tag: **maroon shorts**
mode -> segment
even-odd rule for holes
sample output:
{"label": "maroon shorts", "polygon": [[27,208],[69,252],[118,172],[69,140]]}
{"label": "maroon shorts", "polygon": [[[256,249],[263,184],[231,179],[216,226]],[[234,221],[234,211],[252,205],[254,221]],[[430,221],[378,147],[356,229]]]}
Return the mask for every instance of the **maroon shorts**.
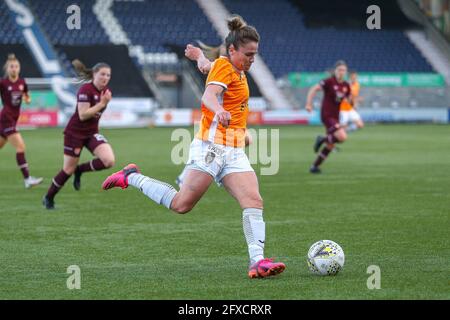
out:
{"label": "maroon shorts", "polygon": [[64,137],[64,154],[69,156],[76,157],[80,157],[81,152],[84,146],[93,154],[94,150],[100,145],[107,142],[106,138],[102,135],[97,133],[86,138],[80,138],[65,134]]}
{"label": "maroon shorts", "polygon": [[325,127],[328,134],[332,134],[339,129],[340,129],[340,125],[339,120],[332,117],[323,117],[321,120]]}
{"label": "maroon shorts", "polygon": [[16,122],[4,122],[0,121],[0,136],[6,139],[10,135],[17,133],[16,126]]}

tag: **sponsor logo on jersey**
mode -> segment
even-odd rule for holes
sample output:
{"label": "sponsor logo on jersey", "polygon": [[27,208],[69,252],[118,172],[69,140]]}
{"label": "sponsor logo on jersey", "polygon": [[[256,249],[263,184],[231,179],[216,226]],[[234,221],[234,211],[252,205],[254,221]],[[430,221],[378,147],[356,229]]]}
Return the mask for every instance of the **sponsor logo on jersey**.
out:
{"label": "sponsor logo on jersey", "polygon": [[78,97],[79,100],[88,100],[88,98],[86,94],[79,94]]}

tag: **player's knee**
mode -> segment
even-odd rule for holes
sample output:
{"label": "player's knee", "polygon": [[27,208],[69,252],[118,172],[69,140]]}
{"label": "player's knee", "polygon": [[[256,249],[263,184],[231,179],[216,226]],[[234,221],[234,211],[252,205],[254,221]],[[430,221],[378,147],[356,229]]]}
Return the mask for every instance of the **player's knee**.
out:
{"label": "player's knee", "polygon": [[181,214],[185,214],[191,211],[193,207],[193,205],[189,204],[179,204],[181,205],[176,205],[171,207],[172,210],[177,213]]}
{"label": "player's knee", "polygon": [[20,144],[22,145],[18,145],[16,148],[16,152],[19,153],[24,153],[26,150],[26,148],[24,144]]}
{"label": "player's knee", "polygon": [[75,172],[76,168],[76,166],[65,166],[64,165],[63,170],[66,174],[70,176],[71,175]]}
{"label": "player's knee", "polygon": [[245,208],[263,208],[263,201],[262,197],[258,194],[254,194],[247,198],[243,204],[241,206]]}
{"label": "player's knee", "polygon": [[341,143],[347,140],[347,133],[346,135],[345,131],[341,132],[338,136],[337,134],[337,138],[339,141]]}
{"label": "player's knee", "polygon": [[173,211],[180,214],[185,214],[191,211],[195,204],[194,202],[184,200],[180,194],[181,193],[177,193],[177,194],[173,199],[170,207],[172,211]]}
{"label": "player's knee", "polygon": [[111,168],[112,167],[115,165],[115,158],[113,157],[109,158],[103,159],[102,160],[103,165],[107,168]]}

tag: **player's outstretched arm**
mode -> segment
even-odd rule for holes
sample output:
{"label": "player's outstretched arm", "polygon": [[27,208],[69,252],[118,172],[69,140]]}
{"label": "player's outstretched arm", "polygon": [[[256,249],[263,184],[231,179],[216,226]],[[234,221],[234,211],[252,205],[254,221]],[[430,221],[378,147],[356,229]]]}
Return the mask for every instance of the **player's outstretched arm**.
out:
{"label": "player's outstretched arm", "polygon": [[306,105],[306,107],[305,107],[308,112],[312,112],[313,109],[312,102],[317,92],[321,90],[323,88],[318,84],[315,85],[309,89],[307,96]]}
{"label": "player's outstretched arm", "polygon": [[193,61],[197,61],[197,66],[200,71],[205,74],[208,73],[211,68],[211,63],[204,55],[202,50],[201,49],[190,44],[188,44],[185,50],[185,56],[189,59]]}

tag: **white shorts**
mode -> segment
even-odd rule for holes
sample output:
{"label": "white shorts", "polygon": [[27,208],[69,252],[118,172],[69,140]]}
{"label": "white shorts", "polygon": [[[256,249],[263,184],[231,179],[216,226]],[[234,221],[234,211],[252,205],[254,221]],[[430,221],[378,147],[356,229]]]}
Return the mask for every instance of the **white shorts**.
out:
{"label": "white shorts", "polygon": [[195,138],[191,143],[188,162],[187,161],[186,169],[190,169],[202,171],[211,175],[219,186],[221,186],[221,182],[224,177],[230,173],[243,172],[254,172],[254,171],[243,148],[237,148],[213,143]]}
{"label": "white shorts", "polygon": [[361,119],[361,118],[357,111],[353,109],[349,111],[340,111],[340,124],[342,125],[346,125],[350,123],[351,123],[362,120]]}

